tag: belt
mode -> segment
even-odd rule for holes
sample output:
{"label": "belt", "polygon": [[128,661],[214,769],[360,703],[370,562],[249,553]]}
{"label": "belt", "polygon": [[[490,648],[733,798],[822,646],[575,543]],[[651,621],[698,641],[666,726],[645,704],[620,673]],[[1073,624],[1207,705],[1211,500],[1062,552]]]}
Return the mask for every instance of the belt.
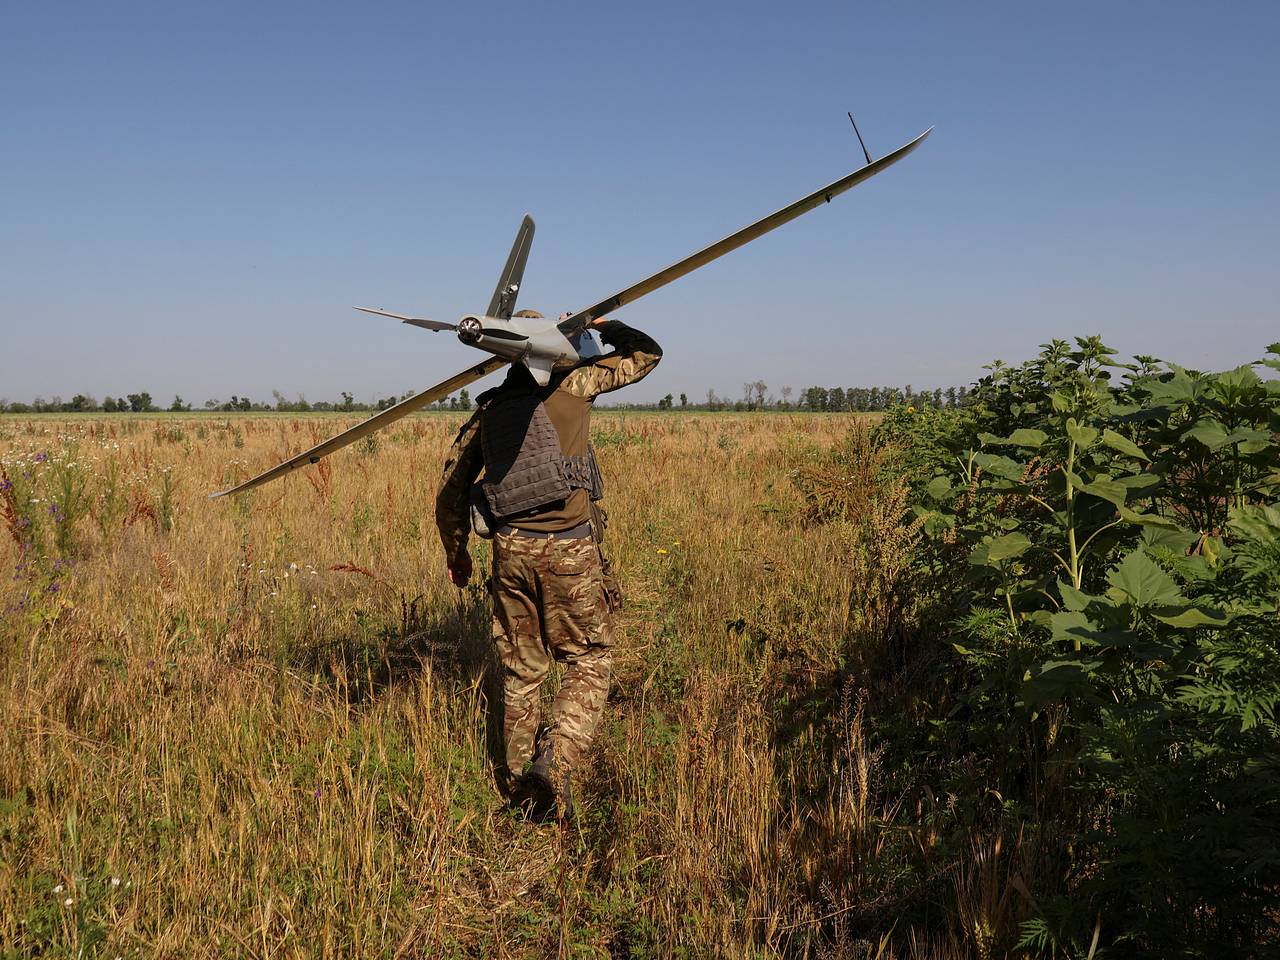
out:
{"label": "belt", "polygon": [[502,535],[526,537],[537,539],[548,539],[553,537],[557,539],[588,539],[592,537],[592,528],[589,519],[572,528],[561,531],[536,531],[523,529],[507,525],[501,526],[497,532]]}

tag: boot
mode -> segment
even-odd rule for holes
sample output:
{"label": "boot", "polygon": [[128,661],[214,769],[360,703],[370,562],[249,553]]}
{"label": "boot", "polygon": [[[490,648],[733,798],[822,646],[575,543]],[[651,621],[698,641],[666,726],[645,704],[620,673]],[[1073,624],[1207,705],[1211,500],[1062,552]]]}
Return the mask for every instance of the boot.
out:
{"label": "boot", "polygon": [[572,817],[573,807],[568,773],[560,770],[555,758],[554,742],[549,742],[538,755],[528,771],[520,780],[517,792],[519,806],[531,820],[541,823],[554,819],[563,820]]}

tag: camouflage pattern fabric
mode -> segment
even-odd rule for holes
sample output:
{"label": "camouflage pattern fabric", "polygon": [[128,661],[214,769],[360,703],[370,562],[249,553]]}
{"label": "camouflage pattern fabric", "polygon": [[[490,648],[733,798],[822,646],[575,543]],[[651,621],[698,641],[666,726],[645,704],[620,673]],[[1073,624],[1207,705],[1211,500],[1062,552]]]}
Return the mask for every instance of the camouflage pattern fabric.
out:
{"label": "camouflage pattern fabric", "polygon": [[[662,348],[647,335],[618,321],[610,320],[597,327],[603,342],[613,348],[612,352],[568,371],[559,382],[558,389],[587,400],[638,381],[654,369],[662,357]],[[478,410],[460,429],[451,447],[443,469],[436,500],[436,521],[446,556],[452,566],[466,549],[471,531],[471,487],[483,468],[483,454],[480,436],[480,414]]]}
{"label": "camouflage pattern fabric", "polygon": [[[504,693],[503,728],[508,776],[518,776],[536,752],[551,749],[558,775],[571,773],[590,744],[608,693],[614,637],[613,616],[605,593],[599,548],[592,539],[539,538],[499,532],[495,537],[491,588],[494,604],[493,637],[503,669]],[[547,727],[540,741],[535,744],[540,720],[539,688],[553,659],[565,665],[562,684],[552,704]]]}

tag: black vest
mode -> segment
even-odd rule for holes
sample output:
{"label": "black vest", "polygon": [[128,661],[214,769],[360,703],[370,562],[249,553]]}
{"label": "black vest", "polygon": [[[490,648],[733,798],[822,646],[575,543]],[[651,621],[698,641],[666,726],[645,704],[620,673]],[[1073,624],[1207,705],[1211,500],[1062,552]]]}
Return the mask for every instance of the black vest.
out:
{"label": "black vest", "polygon": [[603,485],[592,447],[584,458],[563,456],[560,439],[537,391],[518,389],[501,389],[481,407],[480,432],[485,471],[480,487],[492,515],[497,520],[535,510],[567,499],[573,489],[589,490],[592,501],[603,497]]}

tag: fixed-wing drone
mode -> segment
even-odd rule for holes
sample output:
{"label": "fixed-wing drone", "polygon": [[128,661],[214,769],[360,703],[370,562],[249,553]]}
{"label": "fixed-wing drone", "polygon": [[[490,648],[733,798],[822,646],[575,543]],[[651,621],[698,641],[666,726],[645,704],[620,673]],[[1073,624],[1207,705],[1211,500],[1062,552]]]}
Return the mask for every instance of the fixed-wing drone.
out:
{"label": "fixed-wing drone", "polygon": [[236,487],[210,495],[214,498],[249,490],[305,466],[466,386],[511,362],[524,363],[539,384],[546,385],[557,369],[570,368],[587,358],[580,350],[589,324],[825,203],[890,166],[917,148],[932,133],[932,126],[907,144],[873,162],[863,146],[867,162],[864,166],[617,293],[555,322],[512,316],[535,229],[533,219],[526,214],[485,315],[464,315],[456,324],[411,317],[368,308],[356,308],[430,330],[454,332],[463,343],[489,352],[493,356],[387,409]]}

